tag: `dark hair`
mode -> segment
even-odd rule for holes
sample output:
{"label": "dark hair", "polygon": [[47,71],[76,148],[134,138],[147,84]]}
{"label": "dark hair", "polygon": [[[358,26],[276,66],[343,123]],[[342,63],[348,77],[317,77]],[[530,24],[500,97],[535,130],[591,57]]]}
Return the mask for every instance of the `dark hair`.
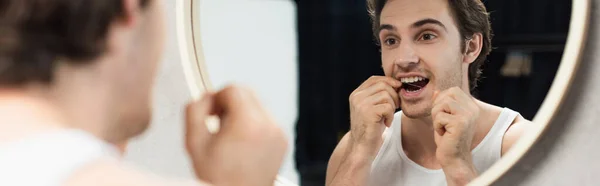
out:
{"label": "dark hair", "polygon": [[[481,74],[481,66],[492,49],[491,44],[492,31],[489,19],[489,15],[483,3],[479,0],[448,0],[450,9],[453,14],[453,17],[459,30],[461,38],[466,41],[475,33],[481,33],[483,38],[483,44],[481,52],[474,62],[469,65],[469,70],[468,74],[470,90],[474,90],[477,86],[477,82]],[[388,0],[367,0],[369,16],[371,17],[374,36],[379,43],[378,33],[376,33],[379,29],[381,12]],[[464,51],[466,46],[466,42],[462,42],[461,47],[461,51]]]}
{"label": "dark hair", "polygon": [[[69,62],[84,64],[104,53],[106,49],[106,39],[111,22],[123,15],[123,0],[1,0],[0,5],[0,86],[19,86],[32,82],[36,82],[48,84],[52,82],[54,70],[58,60],[67,58]],[[141,0],[141,6],[146,7],[149,0]]]}

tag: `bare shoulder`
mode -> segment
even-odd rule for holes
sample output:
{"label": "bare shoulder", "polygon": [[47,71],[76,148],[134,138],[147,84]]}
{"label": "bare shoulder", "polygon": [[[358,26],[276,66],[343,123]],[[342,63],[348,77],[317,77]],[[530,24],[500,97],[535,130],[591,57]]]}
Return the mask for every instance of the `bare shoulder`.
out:
{"label": "bare shoulder", "polygon": [[503,155],[510,150],[510,149],[518,140],[530,127],[533,123],[519,115],[513,122],[509,127],[505,133],[502,142],[502,155]]}
{"label": "bare shoulder", "polygon": [[171,185],[194,186],[209,185],[193,180],[173,180],[164,178],[136,169],[132,166],[107,158],[96,161],[87,165],[80,170],[74,173],[66,182],[65,186],[76,186],[80,185],[93,186],[145,186],[166,186]]}

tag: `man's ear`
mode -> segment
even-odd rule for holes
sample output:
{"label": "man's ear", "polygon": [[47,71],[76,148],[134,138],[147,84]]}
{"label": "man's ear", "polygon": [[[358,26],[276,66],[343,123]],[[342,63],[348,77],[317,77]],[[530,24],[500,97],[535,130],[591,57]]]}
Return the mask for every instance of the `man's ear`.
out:
{"label": "man's ear", "polygon": [[140,0],[122,0],[123,6],[123,12],[120,21],[123,24],[128,27],[131,26],[135,25],[139,18],[139,13],[141,10],[140,4]]}
{"label": "man's ear", "polygon": [[483,44],[483,38],[481,33],[475,33],[470,39],[466,40],[463,62],[467,63],[471,63],[475,61],[481,52],[481,51]]}

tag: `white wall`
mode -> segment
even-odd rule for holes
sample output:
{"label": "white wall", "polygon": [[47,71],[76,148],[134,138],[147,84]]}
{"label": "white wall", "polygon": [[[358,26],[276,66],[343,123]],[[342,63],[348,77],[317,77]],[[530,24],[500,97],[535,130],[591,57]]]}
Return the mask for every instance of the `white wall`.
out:
{"label": "white wall", "polygon": [[184,149],[183,134],[184,126],[183,117],[184,106],[191,98],[181,66],[181,59],[176,38],[175,21],[175,0],[165,0],[161,1],[165,6],[167,37],[164,58],[159,69],[158,77],[155,88],[154,101],[153,120],[148,130],[141,136],[130,143],[127,150],[126,159],[141,167],[151,171],[160,175],[171,176],[181,178],[192,178],[193,174],[188,157]]}
{"label": "white wall", "polygon": [[250,86],[256,91],[262,101],[288,135],[290,144],[290,148],[281,171],[281,175],[295,182],[298,180],[293,161],[294,128],[297,115],[297,69],[296,12],[295,3],[291,0],[202,0],[201,5],[200,17],[202,40],[206,63],[211,81],[216,89],[233,82]]}
{"label": "white wall", "polygon": [[[290,141],[290,148],[280,174],[294,182],[298,180],[293,161],[294,125],[297,113],[297,82],[295,12],[295,4],[290,0],[202,0],[202,35],[208,70],[213,84],[217,88],[231,82],[237,82],[254,88],[261,100],[286,132]],[[130,143],[126,159],[157,174],[185,178],[194,177],[183,145],[183,107],[191,98],[187,88],[181,65],[181,59],[176,39],[175,10],[175,2],[180,0],[164,0],[167,23],[167,43],[165,55],[159,73],[155,89],[153,122],[147,132]]]}

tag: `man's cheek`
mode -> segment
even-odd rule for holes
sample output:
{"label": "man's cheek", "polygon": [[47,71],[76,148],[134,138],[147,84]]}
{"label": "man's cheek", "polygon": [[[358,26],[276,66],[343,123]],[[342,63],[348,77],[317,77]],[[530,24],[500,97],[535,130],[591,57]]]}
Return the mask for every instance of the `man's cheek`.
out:
{"label": "man's cheek", "polygon": [[383,58],[382,56],[382,69],[383,69],[386,76],[388,76],[392,75],[393,70],[394,66],[393,60],[390,58],[391,59]]}

